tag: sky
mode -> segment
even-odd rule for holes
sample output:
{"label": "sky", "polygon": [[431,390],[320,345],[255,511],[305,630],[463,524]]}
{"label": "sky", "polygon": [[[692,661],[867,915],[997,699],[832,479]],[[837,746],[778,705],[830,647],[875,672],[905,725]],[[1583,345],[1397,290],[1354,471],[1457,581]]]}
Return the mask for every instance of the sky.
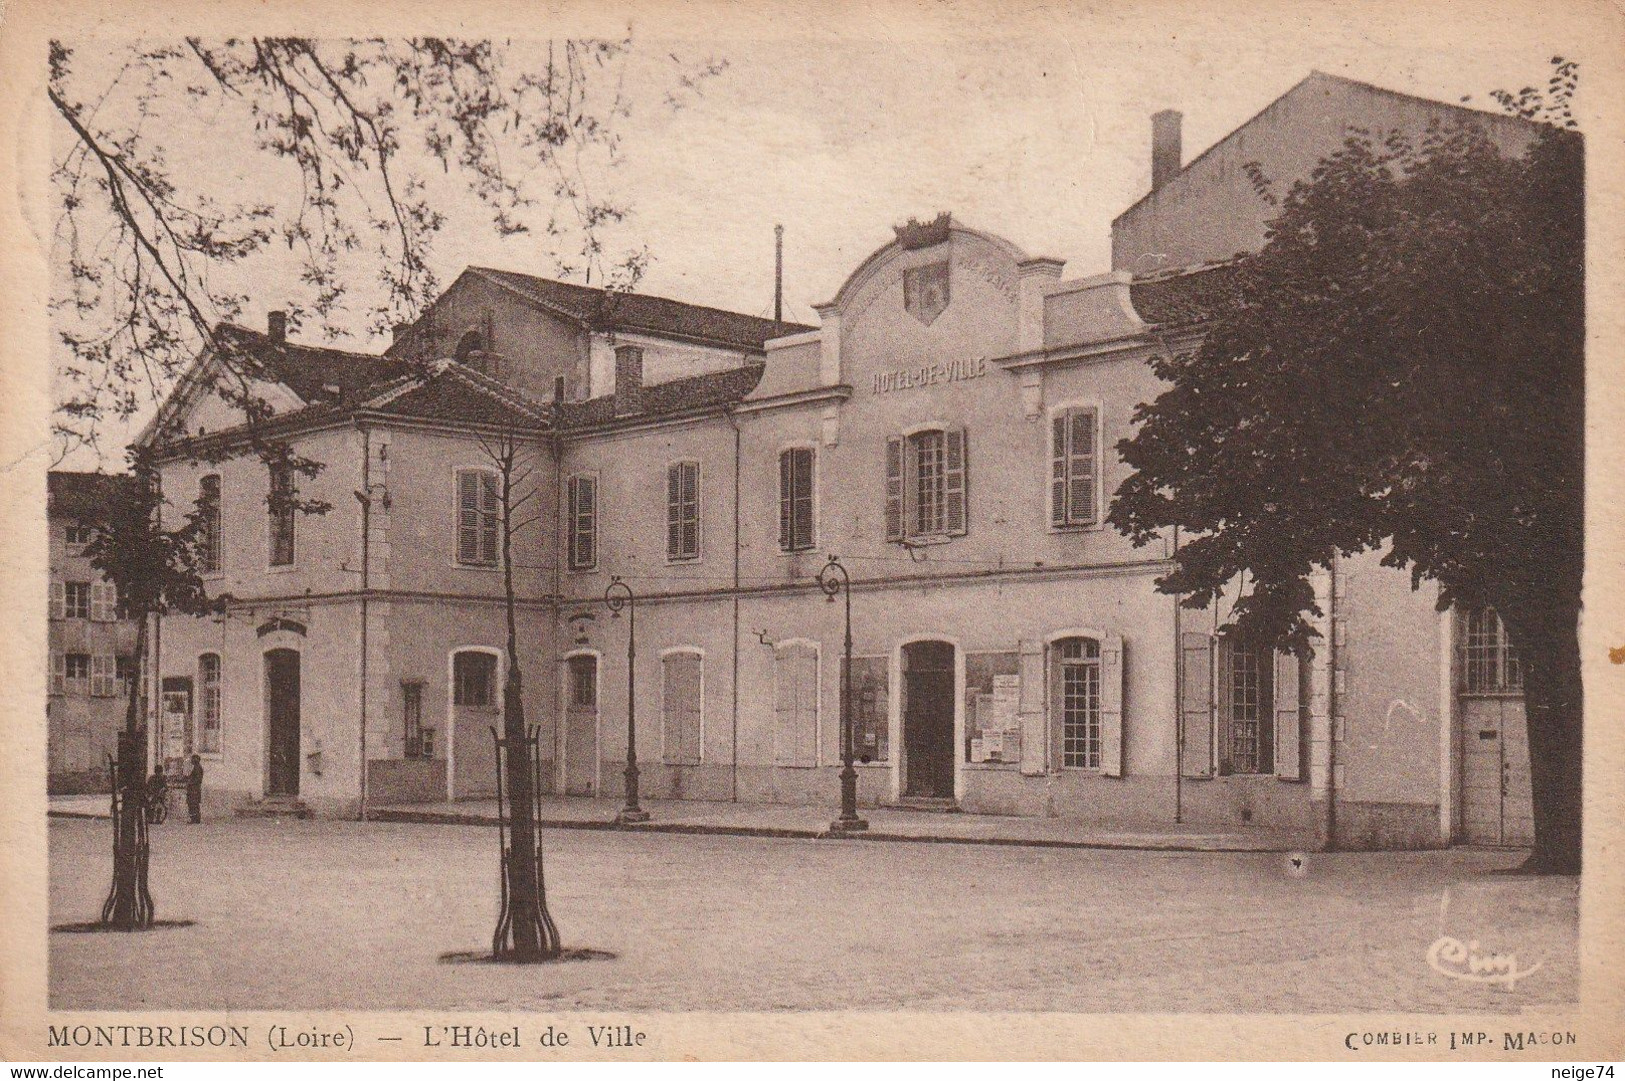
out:
{"label": "sky", "polygon": [[[1183,112],[1186,162],[1316,69],[1435,99],[1490,107],[1489,90],[1543,83],[1554,51],[1579,56],[1585,44],[1534,32],[1513,8],[1502,18],[1468,10],[1418,23],[1391,7],[1291,5],[1178,7],[1154,2],[1106,9],[1039,6],[1000,21],[997,8],[893,6],[869,23],[838,16],[737,20],[726,33],[697,34],[694,25],[633,20],[634,54],[623,79],[634,112],[623,124],[623,161],[602,179],[634,209],[612,240],[648,246],[654,258],[640,291],[760,315],[772,314],[774,225],[784,225],[786,319],[817,323],[812,306],[831,299],[847,276],[906,219],[950,211],[960,223],[1006,236],[1030,254],[1065,258],[1067,276],[1088,276],[1109,269],[1110,222],[1150,186],[1150,114],[1169,107]],[[486,214],[452,175],[434,181],[437,203],[449,221],[434,245],[433,264],[442,283],[474,263],[551,276],[555,267],[536,239],[497,237]],[[177,172],[245,193],[276,183],[276,170],[251,152],[227,153],[239,134],[222,129],[176,147]],[[243,320],[256,327],[297,293],[297,266],[274,254],[246,267],[242,287],[253,296]],[[672,78],[673,56],[686,63],[721,58],[727,67],[675,112],[659,103]],[[382,350],[358,310],[351,323],[325,328],[351,349]]]}

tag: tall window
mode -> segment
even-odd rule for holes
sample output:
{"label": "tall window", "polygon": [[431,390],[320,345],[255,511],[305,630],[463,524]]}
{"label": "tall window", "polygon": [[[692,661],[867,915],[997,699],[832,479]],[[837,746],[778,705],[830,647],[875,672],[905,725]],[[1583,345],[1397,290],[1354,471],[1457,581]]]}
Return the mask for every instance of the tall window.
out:
{"label": "tall window", "polygon": [[71,619],[89,619],[92,611],[91,596],[91,582],[65,582],[65,617]]}
{"label": "tall window", "polygon": [[495,566],[498,562],[499,497],[497,475],[490,470],[462,470],[456,474],[458,507],[457,560],[459,564],[474,566]]}
{"label": "tall window", "polygon": [[1462,679],[1464,692],[1488,694],[1521,692],[1523,684],[1521,666],[1516,650],[1511,644],[1504,624],[1493,608],[1482,608],[1467,612],[1463,620],[1462,649]]}
{"label": "tall window", "polygon": [[273,465],[270,475],[270,494],[268,503],[270,540],[269,549],[269,565],[274,566],[292,566],[295,561],[295,512],[296,486],[292,469],[285,465]]}
{"label": "tall window", "polygon": [[221,659],[218,654],[206,653],[199,656],[198,664],[199,726],[198,753],[219,753],[221,746]]}
{"label": "tall window", "polygon": [[963,535],[966,531],[967,509],[967,442],[963,428],[925,430],[906,437],[891,437],[887,445],[886,524],[888,541],[904,541],[915,538]]}
{"label": "tall window", "polygon": [[785,551],[798,551],[812,548],[814,543],[813,523],[814,501],[814,451],[810,448],[792,448],[780,454],[780,528],[779,547]]}
{"label": "tall window", "polygon": [[701,759],[701,723],[702,659],[699,653],[685,652],[667,653],[662,659],[662,681],[663,759],[673,764],[698,764]]}
{"label": "tall window", "polygon": [[420,681],[403,681],[401,685],[404,733],[404,756],[409,759],[433,758],[433,730],[424,728],[422,722],[423,694],[424,684]]}
{"label": "tall window", "polygon": [[671,465],[668,470],[667,500],[668,508],[668,539],[667,556],[670,561],[698,559],[700,554],[699,464],[695,462],[679,462]]}
{"label": "tall window", "polygon": [[1091,638],[1068,638],[1056,643],[1055,689],[1060,709],[1061,760],[1064,767],[1093,769],[1100,767],[1101,723],[1101,656],[1099,643]]}
{"label": "tall window", "polygon": [[568,559],[570,569],[591,569],[597,564],[597,477],[589,474],[570,476],[568,484]]}
{"label": "tall window", "polygon": [[1271,773],[1273,769],[1273,724],[1274,708],[1273,651],[1230,643],[1225,651],[1228,680],[1224,737],[1228,748],[1228,772],[1239,774]]}
{"label": "tall window", "polygon": [[200,542],[200,572],[206,574],[218,573],[221,569],[221,534],[220,477],[214,473],[201,478],[197,504],[202,523],[202,534]]}
{"label": "tall window", "polygon": [[1097,415],[1093,409],[1068,409],[1054,416],[1052,426],[1051,525],[1057,528],[1094,525],[1098,523],[1098,511],[1096,498],[1097,466],[1095,447],[1097,431]]}
{"label": "tall window", "polygon": [[597,707],[597,658],[591,655],[584,654],[568,658],[567,665],[570,707],[574,709],[589,710]]}
{"label": "tall window", "polygon": [[489,708],[495,704],[496,659],[494,655],[482,652],[466,651],[455,654],[453,663],[454,693],[454,704],[461,706]]}

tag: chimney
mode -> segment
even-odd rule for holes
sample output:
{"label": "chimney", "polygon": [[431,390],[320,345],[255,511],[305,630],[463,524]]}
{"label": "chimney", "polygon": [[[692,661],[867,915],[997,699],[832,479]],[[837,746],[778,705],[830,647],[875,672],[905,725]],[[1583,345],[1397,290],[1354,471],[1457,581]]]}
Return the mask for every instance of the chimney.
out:
{"label": "chimney", "polygon": [[392,343],[398,343],[407,333],[410,329],[411,323],[404,321],[393,323],[391,328],[392,336]]}
{"label": "chimney", "polygon": [[642,397],[643,351],[639,346],[624,345],[615,347],[615,414],[618,418],[642,412]]}
{"label": "chimney", "polygon": [[287,311],[278,310],[268,312],[268,335],[274,341],[280,343],[286,341],[287,333]]}
{"label": "chimney", "polygon": [[1180,171],[1182,160],[1182,113],[1172,109],[1160,111],[1152,116],[1152,191],[1157,190]]}

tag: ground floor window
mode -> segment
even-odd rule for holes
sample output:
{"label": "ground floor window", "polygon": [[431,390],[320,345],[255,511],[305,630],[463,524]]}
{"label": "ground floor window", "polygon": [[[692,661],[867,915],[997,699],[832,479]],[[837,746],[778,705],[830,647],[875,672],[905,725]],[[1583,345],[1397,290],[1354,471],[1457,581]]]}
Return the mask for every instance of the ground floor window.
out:
{"label": "ground floor window", "polygon": [[1100,710],[1101,686],[1100,642],[1090,638],[1066,638],[1056,643],[1054,680],[1060,712],[1061,762],[1063,767],[1095,769],[1100,766],[1101,726]]}
{"label": "ground floor window", "polygon": [[889,662],[887,657],[855,657],[852,661],[850,685],[854,747],[854,757],[861,762],[886,762],[889,757]]}
{"label": "ground floor window", "polygon": [[401,686],[404,735],[404,756],[409,759],[432,758],[434,754],[434,729],[423,726],[423,700],[424,684],[420,681],[402,681]]}
{"label": "ground floor window", "polygon": [[219,753],[221,746],[221,661],[219,654],[207,653],[199,657],[198,665],[199,709],[198,753]]}
{"label": "ground floor window", "polygon": [[489,653],[469,651],[455,653],[453,664],[454,704],[461,706],[488,708],[495,704],[496,657]]}
{"label": "ground floor window", "polygon": [[1273,651],[1231,644],[1225,649],[1228,680],[1225,696],[1229,772],[1239,774],[1260,774],[1272,772],[1274,694],[1273,679]]}
{"label": "ground floor window", "polygon": [[597,705],[597,658],[589,653],[568,658],[567,665],[570,707],[580,710],[588,710],[595,709]]}

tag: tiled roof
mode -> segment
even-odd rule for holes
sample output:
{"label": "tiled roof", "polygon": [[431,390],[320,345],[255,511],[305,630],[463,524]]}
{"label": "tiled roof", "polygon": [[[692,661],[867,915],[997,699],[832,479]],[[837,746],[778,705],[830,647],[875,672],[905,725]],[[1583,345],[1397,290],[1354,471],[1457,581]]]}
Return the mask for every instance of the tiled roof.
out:
{"label": "tiled roof", "polygon": [[126,474],[112,474],[66,471],[49,471],[48,476],[48,515],[92,519],[100,516],[108,505],[128,499],[133,478]]}
{"label": "tiled roof", "polygon": [[1130,285],[1131,303],[1144,322],[1168,327],[1187,326],[1210,318],[1235,297],[1236,267],[1234,263],[1222,263],[1136,279]]}
{"label": "tiled roof", "polygon": [[[284,384],[306,402],[350,396],[379,382],[405,374],[408,370],[406,362],[399,358],[360,353],[273,340],[269,335],[233,324],[220,324],[215,331],[216,341],[223,356],[237,364],[248,373]],[[337,396],[328,388],[337,388]]]}
{"label": "tiled roof", "polygon": [[[642,387],[640,412],[624,419],[630,421],[652,419],[740,401],[757,385],[766,366],[759,362],[735,368]],[[563,405],[560,426],[567,430],[607,424],[616,420],[614,395]]]}
{"label": "tiled roof", "polygon": [[412,418],[530,428],[545,427],[549,414],[548,407],[532,401],[513,388],[458,363],[448,361],[418,375],[374,388],[362,407],[370,411]]}
{"label": "tiled roof", "polygon": [[773,320],[644,294],[615,292],[519,273],[482,267],[469,267],[468,271],[502,285],[548,309],[563,314],[593,328],[637,331],[760,351],[768,339],[816,329],[806,325]]}

